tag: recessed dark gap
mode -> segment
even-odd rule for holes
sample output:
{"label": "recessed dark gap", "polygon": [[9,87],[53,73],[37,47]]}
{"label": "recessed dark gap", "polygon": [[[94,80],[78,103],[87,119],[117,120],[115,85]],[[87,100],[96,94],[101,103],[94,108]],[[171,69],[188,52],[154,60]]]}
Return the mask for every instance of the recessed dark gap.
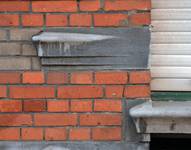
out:
{"label": "recessed dark gap", "polygon": [[187,134],[153,134],[152,136],[151,134],[150,150],[186,150],[191,149],[191,135]]}

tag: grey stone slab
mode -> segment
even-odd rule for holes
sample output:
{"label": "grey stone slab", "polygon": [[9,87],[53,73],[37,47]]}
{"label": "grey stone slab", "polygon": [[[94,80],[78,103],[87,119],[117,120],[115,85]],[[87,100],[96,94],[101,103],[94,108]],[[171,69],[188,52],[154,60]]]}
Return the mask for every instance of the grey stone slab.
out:
{"label": "grey stone slab", "polygon": [[54,30],[48,30],[48,31],[32,37],[38,50],[38,56],[42,58],[42,65],[47,67],[45,68],[56,69],[52,67],[61,66],[59,69],[88,69],[92,68],[105,69],[127,69],[131,68],[135,69],[146,68],[148,67],[148,61],[150,38],[150,32],[148,28],[89,28],[91,29],[83,28],[64,28],[66,29]]}
{"label": "grey stone slab", "polygon": [[131,143],[113,142],[0,142],[0,149],[3,150],[149,150],[149,144],[147,143]]}
{"label": "grey stone slab", "polygon": [[[72,58],[42,58],[42,65],[56,65],[54,66],[61,65],[72,65],[77,66],[75,65],[82,66],[99,66],[108,65],[112,66],[119,65],[123,65],[127,64],[129,66],[135,66],[133,67],[138,68],[140,67],[134,59],[133,57],[129,57],[125,56],[127,57],[90,57],[76,58],[70,57]],[[142,61],[142,63],[147,63],[143,61]]]}
{"label": "grey stone slab", "polygon": [[129,110],[132,108],[145,102],[145,100],[141,100],[137,99],[138,100],[125,100],[123,101],[123,105],[124,111],[123,109],[124,115],[123,114],[124,118],[124,126],[123,124],[124,129],[123,130],[125,138],[125,141],[132,142],[139,142],[145,140],[142,138],[144,138],[142,134],[137,133],[136,127],[134,122],[132,118],[129,113]]}
{"label": "grey stone slab", "polygon": [[31,69],[31,58],[23,57],[17,57],[13,56],[15,57],[0,57],[0,70],[27,70]]}
{"label": "grey stone slab", "polygon": [[133,117],[136,127],[138,133],[149,133],[147,134],[154,133],[167,133],[186,134],[190,134],[191,132],[190,127],[191,129],[191,102],[187,101],[183,101],[179,102],[175,101],[165,101],[167,102],[161,101],[150,101],[134,107],[130,109],[130,115]]}
{"label": "grey stone slab", "polygon": [[16,43],[6,42],[2,42],[4,43],[0,43],[0,55],[3,56],[16,55],[20,55],[21,53],[21,43]]}
{"label": "grey stone slab", "polygon": [[181,102],[175,101],[150,101],[145,103],[144,103],[140,105],[136,106],[130,110],[130,115],[135,118],[150,118],[148,117],[154,118],[152,117],[159,118],[164,117],[168,118],[169,117],[176,118],[180,118],[180,117],[184,118],[191,117],[191,102],[189,101],[179,101]]}

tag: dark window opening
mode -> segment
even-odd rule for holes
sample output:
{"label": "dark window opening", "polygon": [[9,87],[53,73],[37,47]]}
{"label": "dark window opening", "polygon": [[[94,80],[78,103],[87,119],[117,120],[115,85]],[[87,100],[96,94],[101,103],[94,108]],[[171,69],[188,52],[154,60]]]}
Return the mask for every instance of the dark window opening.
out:
{"label": "dark window opening", "polygon": [[191,149],[191,135],[186,134],[182,135],[184,134],[153,134],[152,136],[151,134],[150,150],[187,150]]}

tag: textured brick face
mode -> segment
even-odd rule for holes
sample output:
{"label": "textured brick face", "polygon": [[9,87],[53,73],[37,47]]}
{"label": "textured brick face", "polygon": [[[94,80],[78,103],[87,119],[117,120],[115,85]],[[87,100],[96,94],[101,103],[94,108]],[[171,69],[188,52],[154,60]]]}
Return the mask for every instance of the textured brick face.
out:
{"label": "textured brick face", "polygon": [[123,100],[126,99],[142,98],[149,99],[150,93],[149,86],[150,76],[150,72],[146,71],[95,71],[61,72],[50,72],[25,71],[21,72],[0,72],[0,94],[1,98],[0,105],[0,134],[0,140],[40,141],[44,140],[49,141],[91,141],[117,141],[122,140],[122,134],[121,130],[123,126],[122,107]]}
{"label": "textured brick face", "polygon": [[140,98],[149,99],[150,93],[149,85],[150,79],[150,73],[146,71],[95,71],[91,70],[74,72],[63,72],[59,71],[46,72],[40,71],[41,68],[39,59],[35,48],[31,41],[32,36],[39,33],[44,29],[70,27],[106,27],[123,27],[127,28],[132,27],[141,27],[150,25],[150,12],[151,4],[150,0],[49,0],[25,0],[21,1],[15,0],[2,0],[0,4],[0,71],[0,107],[0,141],[4,140],[9,141],[40,141],[44,140],[49,141],[118,141],[123,140],[123,133],[121,132],[123,127],[122,120],[122,104],[124,99],[129,99]]}

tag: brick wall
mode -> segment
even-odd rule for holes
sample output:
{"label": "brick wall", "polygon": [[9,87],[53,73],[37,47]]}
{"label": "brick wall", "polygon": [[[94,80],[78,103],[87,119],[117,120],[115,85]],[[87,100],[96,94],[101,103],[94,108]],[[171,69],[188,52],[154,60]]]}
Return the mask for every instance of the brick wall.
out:
{"label": "brick wall", "polygon": [[122,122],[123,118],[122,111],[122,106],[124,99],[132,99],[137,98],[148,99],[150,95],[149,83],[150,79],[149,71],[132,71],[128,72],[124,71],[113,71],[81,72],[34,72],[0,72],[0,99],[0,140],[93,140],[98,141],[102,140],[106,141],[111,140],[122,140]]}
{"label": "brick wall", "polygon": [[150,76],[148,71],[104,71],[68,72],[41,72],[41,67],[36,52],[36,50],[32,44],[31,39],[32,35],[39,33],[40,31],[54,28],[73,27],[123,27],[148,26],[150,23],[150,0],[53,0],[36,0],[32,1],[8,0],[0,0],[0,85],[0,140],[73,140],[118,141],[123,139],[122,130],[123,124],[122,105],[124,99],[148,99],[150,95],[149,84]]}

